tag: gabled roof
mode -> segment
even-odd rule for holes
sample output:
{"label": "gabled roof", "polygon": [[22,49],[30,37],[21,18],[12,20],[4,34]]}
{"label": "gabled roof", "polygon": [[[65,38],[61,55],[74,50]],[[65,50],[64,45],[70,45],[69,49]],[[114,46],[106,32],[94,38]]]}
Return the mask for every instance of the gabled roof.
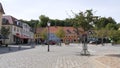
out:
{"label": "gabled roof", "polygon": [[5,13],[1,3],[0,4],[0,13],[1,11],[4,15]]}
{"label": "gabled roof", "polygon": [[43,27],[40,28],[36,28],[36,33],[40,33],[46,28],[41,28]]}
{"label": "gabled roof", "polygon": [[[50,33],[55,33],[60,29],[58,28],[63,28],[64,32],[67,34],[76,34],[76,29],[73,27],[65,27],[55,26],[51,26],[49,27]],[[48,27],[42,27],[44,28],[40,27],[42,28],[37,28],[36,31],[36,33],[40,33],[45,29],[49,30],[48,29]],[[85,31],[81,28],[79,28],[78,27],[79,33],[83,32]]]}
{"label": "gabled roof", "polygon": [[75,29],[74,27],[63,27],[63,29],[65,32],[65,33],[69,34],[73,34]]}
{"label": "gabled roof", "polygon": [[50,33],[55,33],[60,29],[58,28],[62,28],[59,26],[50,26],[49,31],[50,29]]}

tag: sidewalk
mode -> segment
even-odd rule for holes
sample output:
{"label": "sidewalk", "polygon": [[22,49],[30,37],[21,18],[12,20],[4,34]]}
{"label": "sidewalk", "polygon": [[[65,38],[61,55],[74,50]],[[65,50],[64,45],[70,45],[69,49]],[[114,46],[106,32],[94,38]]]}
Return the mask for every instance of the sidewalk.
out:
{"label": "sidewalk", "polygon": [[2,46],[0,48],[0,54],[6,54],[7,53],[20,51],[24,50],[31,49],[31,46],[26,45],[28,46],[24,45],[9,45],[8,47]]}

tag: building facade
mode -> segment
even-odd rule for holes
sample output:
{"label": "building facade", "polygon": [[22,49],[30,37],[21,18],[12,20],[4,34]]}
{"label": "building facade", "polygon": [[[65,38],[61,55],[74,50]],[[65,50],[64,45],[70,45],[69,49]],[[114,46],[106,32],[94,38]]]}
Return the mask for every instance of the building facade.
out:
{"label": "building facade", "polygon": [[34,34],[31,30],[30,26],[27,24],[20,21],[13,17],[8,15],[9,16],[3,16],[2,19],[2,23],[4,27],[9,27],[9,29],[10,33],[8,37],[9,39],[8,38],[6,42],[9,44],[24,44],[28,43],[29,40],[33,39],[33,36]]}
{"label": "building facade", "polygon": [[[58,40],[56,41],[60,41],[64,43],[69,42],[70,43],[74,43],[79,42],[79,37],[82,36],[82,32],[83,32],[85,31],[81,28],[77,29],[79,30],[78,33],[79,31],[79,35],[77,35],[77,32],[75,28],[73,27],[66,27],[54,26],[50,26],[49,29],[49,33],[50,31],[49,35],[49,39],[54,41]],[[37,34],[36,32],[35,37],[37,39],[43,38],[42,37],[41,35],[42,31],[43,30],[47,30],[45,32],[47,37],[48,35],[48,27],[43,27],[45,28],[37,28],[37,32],[36,30]],[[61,29],[62,28],[64,32],[61,34],[64,34],[64,37],[62,38],[57,37],[56,34],[57,33],[59,29]],[[46,39],[47,41],[47,38]],[[38,41],[39,41],[40,40],[38,40]]]}
{"label": "building facade", "polygon": [[2,23],[2,18],[3,14],[5,14],[4,10],[1,3],[0,4],[0,29],[1,31]]}

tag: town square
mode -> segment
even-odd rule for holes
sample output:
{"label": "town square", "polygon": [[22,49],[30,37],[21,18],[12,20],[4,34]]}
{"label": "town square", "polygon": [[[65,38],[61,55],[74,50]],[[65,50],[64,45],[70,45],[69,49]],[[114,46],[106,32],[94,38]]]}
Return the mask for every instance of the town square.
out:
{"label": "town square", "polygon": [[31,1],[25,0],[10,0],[12,1],[6,0],[1,0],[0,3],[0,68],[120,68],[120,20],[119,9],[119,1],[96,1],[98,0],[92,1],[83,0],[77,1],[71,1],[65,0],[67,1],[59,0],[61,1],[51,0],[52,1],[47,0],[41,1],[43,0],[33,0],[35,1],[29,0]]}

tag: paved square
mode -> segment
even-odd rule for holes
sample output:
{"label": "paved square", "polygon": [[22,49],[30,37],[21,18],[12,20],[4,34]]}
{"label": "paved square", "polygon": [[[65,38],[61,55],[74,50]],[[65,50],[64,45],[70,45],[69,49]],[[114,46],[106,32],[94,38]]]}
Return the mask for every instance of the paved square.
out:
{"label": "paved square", "polygon": [[[99,46],[101,45],[97,46],[89,45],[88,50],[90,51],[91,55],[92,56],[82,56],[81,57],[80,52],[82,49],[82,45],[80,44],[81,45],[76,44],[72,44],[67,46],[63,45],[64,46],[58,46],[54,45],[50,46],[50,52],[47,52],[47,46],[45,46],[39,45],[34,48],[30,49],[15,51],[17,52],[12,52],[8,53],[0,54],[0,68],[94,68],[94,65],[92,63],[92,59],[90,59],[97,56],[101,56],[105,54],[116,53],[120,53],[120,47],[114,46]],[[21,49],[23,48],[22,46]]]}

